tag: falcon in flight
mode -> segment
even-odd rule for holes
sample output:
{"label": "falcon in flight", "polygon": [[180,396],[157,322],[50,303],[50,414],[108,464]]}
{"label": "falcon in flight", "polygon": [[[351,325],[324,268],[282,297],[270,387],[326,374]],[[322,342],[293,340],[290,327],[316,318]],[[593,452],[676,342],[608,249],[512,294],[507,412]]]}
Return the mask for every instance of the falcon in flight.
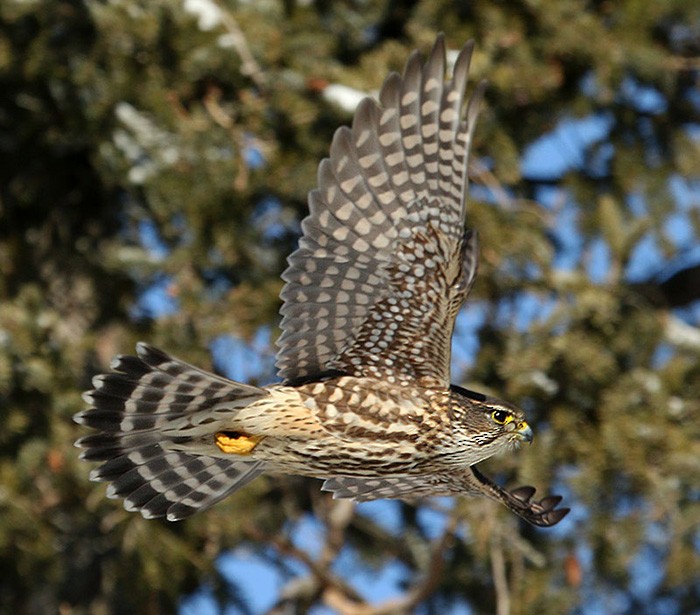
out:
{"label": "falcon in flight", "polygon": [[137,356],[117,356],[111,366],[114,372],[97,376],[84,398],[91,407],[75,416],[75,420],[98,431],[77,441],[85,460],[104,462],[90,474],[93,480],[109,481],[108,497],[123,497],[126,510],[139,510],[145,518],[182,519],[207,508],[266,471],[297,474],[325,479],[322,488],[337,497],[360,501],[384,498],[409,499],[442,495],[482,495],[501,502],[520,517],[537,526],[554,526],[568,513],[556,495],[534,500],[535,489],[527,486],[507,491],[484,476],[475,465],[495,454],[531,441],[534,435],[521,410],[510,403],[450,384],[450,346],[456,316],[475,280],[478,258],[477,235],[465,229],[468,154],[485,85],[481,83],[468,99],[465,92],[473,44],[467,43],[458,55],[451,80],[446,79],[445,41],[439,36],[426,63],[414,51],[401,74],[389,74],[376,101],[366,97],[357,108],[352,126],[336,130],[328,158],[319,163],[318,187],[309,194],[310,215],[302,222],[303,235],[283,275],[281,334],[277,362],[282,383],[259,387],[235,382],[190,365],[144,343],[137,346]]}

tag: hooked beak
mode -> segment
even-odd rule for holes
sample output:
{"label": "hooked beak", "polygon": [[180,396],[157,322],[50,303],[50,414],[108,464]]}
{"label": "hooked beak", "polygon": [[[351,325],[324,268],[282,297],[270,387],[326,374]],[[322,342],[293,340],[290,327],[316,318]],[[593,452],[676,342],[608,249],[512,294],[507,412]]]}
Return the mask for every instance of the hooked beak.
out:
{"label": "hooked beak", "polygon": [[534,436],[534,434],[531,428],[526,421],[520,421],[517,425],[514,434],[517,438],[528,443],[532,443]]}

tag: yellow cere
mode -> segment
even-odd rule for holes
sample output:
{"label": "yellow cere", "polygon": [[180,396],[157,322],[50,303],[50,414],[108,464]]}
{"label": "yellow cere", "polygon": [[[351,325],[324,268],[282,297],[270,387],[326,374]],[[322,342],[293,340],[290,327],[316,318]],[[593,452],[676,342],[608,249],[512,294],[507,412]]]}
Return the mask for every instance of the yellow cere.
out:
{"label": "yellow cere", "polygon": [[241,432],[218,432],[215,437],[215,442],[218,448],[223,452],[228,454],[247,455],[251,453],[262,437],[249,435]]}

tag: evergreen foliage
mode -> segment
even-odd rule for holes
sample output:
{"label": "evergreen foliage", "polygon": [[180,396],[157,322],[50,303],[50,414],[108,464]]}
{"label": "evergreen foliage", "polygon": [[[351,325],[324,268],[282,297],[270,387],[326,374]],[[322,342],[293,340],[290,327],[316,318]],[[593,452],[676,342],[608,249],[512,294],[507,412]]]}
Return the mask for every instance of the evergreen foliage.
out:
{"label": "evergreen foliage", "polygon": [[[0,11],[0,613],[172,613],[183,596],[207,582],[221,601],[247,611],[242,587],[224,582],[216,568],[217,556],[244,541],[279,564],[293,557],[308,568],[308,582],[288,585],[277,612],[303,612],[320,603],[344,613],[410,612],[419,602],[426,613],[440,613],[450,603],[465,602],[477,613],[573,613],[593,604],[608,612],[689,613],[700,607],[700,338],[697,311],[679,309],[700,298],[700,271],[688,255],[700,236],[700,5],[678,0],[629,0],[625,2],[449,0],[282,1],[3,0]],[[199,517],[177,524],[144,520],[104,497],[105,486],[89,482],[72,443],[82,432],[70,417],[84,406],[79,395],[116,353],[131,352],[140,338],[205,367],[213,340],[228,333],[247,341],[276,328],[284,258],[293,250],[320,159],[327,155],[333,131],[352,116],[323,93],[331,82],[374,92],[389,71],[400,69],[413,47],[427,51],[440,30],[453,50],[474,37],[473,80],[488,78],[487,103],[476,132],[468,221],[481,232],[482,264],[466,319],[477,317],[479,349],[452,378],[476,390],[490,390],[525,407],[538,435],[532,448],[488,462],[504,482],[533,484],[564,495],[575,510],[557,529],[533,530],[490,502],[462,499],[448,513],[445,534],[430,542],[420,514],[445,502],[401,505],[399,525],[392,529],[318,492],[318,481],[266,476]],[[343,545],[355,549],[365,567],[396,559],[411,571],[405,600],[375,608],[361,602],[342,573],[330,568]],[[561,132],[548,174],[523,167],[522,153],[545,133],[587,117],[606,127],[595,141],[567,144],[575,131]],[[312,513],[326,529],[326,546],[316,562],[289,539],[288,523]],[[638,591],[639,558],[660,572],[656,583]],[[270,381],[270,346],[252,379]]]}

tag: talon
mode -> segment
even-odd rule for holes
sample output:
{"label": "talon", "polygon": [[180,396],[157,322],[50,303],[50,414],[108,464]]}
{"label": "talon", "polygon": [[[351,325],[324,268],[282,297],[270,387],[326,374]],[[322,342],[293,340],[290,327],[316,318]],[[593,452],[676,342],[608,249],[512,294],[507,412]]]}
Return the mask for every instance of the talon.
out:
{"label": "talon", "polygon": [[251,453],[258,443],[262,440],[262,436],[254,436],[238,431],[227,431],[215,433],[215,443],[221,451],[228,454],[247,455]]}
{"label": "talon", "polygon": [[560,501],[561,503],[562,497],[560,496],[549,496],[542,499],[539,503],[539,505],[545,512],[553,510]]}
{"label": "talon", "polygon": [[511,491],[510,494],[517,499],[527,504],[536,491],[536,489],[530,486],[522,486]]}
{"label": "talon", "polygon": [[556,524],[560,521],[570,512],[570,508],[561,508],[563,509],[552,510],[544,514],[542,518],[543,518],[544,526],[548,527],[552,526]]}

